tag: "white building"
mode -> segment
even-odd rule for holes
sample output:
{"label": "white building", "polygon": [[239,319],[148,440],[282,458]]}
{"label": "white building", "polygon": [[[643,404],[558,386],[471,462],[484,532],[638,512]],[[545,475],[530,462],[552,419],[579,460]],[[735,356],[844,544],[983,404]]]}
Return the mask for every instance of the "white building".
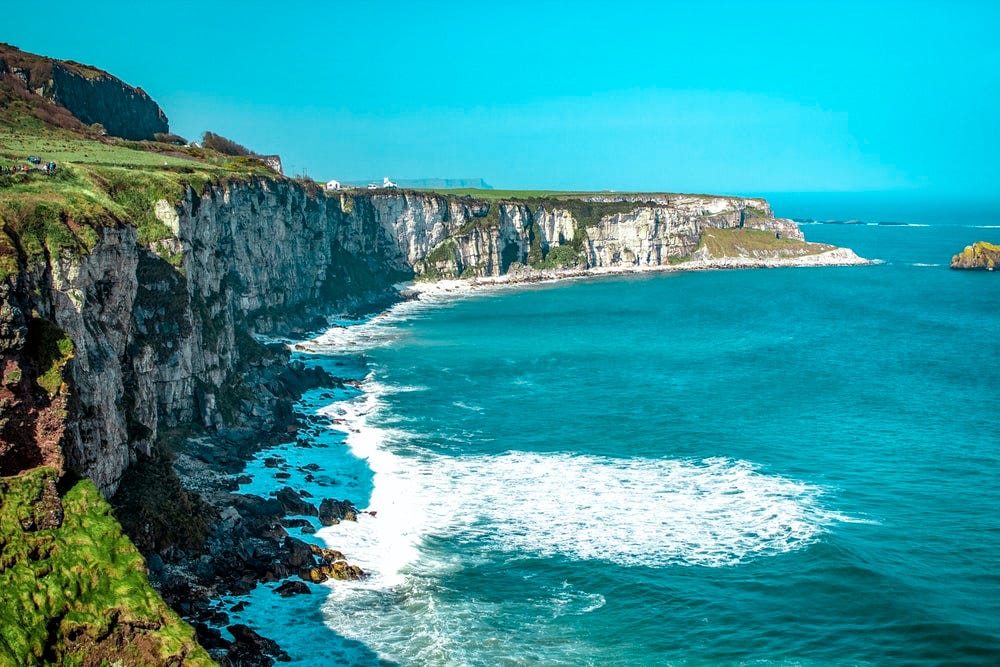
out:
{"label": "white building", "polygon": [[389,177],[383,177],[383,183],[382,188],[398,188],[397,184],[391,181]]}
{"label": "white building", "polygon": [[325,189],[328,191],[333,191],[340,190],[342,186],[339,181],[335,180],[331,180],[326,183]]}

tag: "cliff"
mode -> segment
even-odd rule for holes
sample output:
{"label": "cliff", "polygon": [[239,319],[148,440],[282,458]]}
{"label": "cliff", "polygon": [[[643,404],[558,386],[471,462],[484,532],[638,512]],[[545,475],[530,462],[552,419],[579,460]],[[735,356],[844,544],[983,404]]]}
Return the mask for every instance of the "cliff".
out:
{"label": "cliff", "polygon": [[[6,98],[20,100],[34,106],[49,105],[42,113],[47,120],[58,120],[63,108],[84,126],[99,123],[109,135],[134,140],[153,139],[155,134],[169,132],[167,117],[158,105],[140,88],[133,87],[114,76],[96,68],[69,61],[63,61],[27,53],[6,44],[0,44],[0,81],[6,89],[0,97],[0,107]],[[65,127],[73,127],[74,123],[63,117],[58,123]]]}
{"label": "cliff", "polygon": [[513,268],[554,269],[646,269],[680,264],[688,259],[712,257],[712,250],[703,245],[704,232],[715,229],[737,230],[746,238],[770,239],[766,252],[797,255],[821,252],[830,248],[807,244],[793,222],[774,218],[765,200],[693,195],[581,195],[503,200],[490,202],[461,197],[444,198],[404,195],[376,195],[372,203],[377,219],[388,222],[407,264],[422,278],[485,277],[505,275]]}
{"label": "cliff", "polygon": [[[108,498],[127,480],[125,498],[115,498],[124,525],[146,552],[197,553],[214,518],[182,487],[171,467],[168,443],[186,434],[213,433],[225,448],[287,435],[301,371],[289,365],[285,348],[261,344],[254,334],[324,326],[315,316],[331,308],[392,300],[392,283],[418,276],[424,279],[452,276],[494,277],[538,271],[639,270],[702,262],[706,259],[789,258],[830,255],[829,247],[805,243],[794,224],[774,218],[764,200],[678,195],[489,200],[402,191],[359,192],[328,197],[319,189],[274,175],[158,173],[81,167],[66,183],[69,192],[88,191],[86,207],[70,197],[52,211],[53,180],[40,182],[47,193],[35,200],[20,190],[14,207],[0,197],[0,313],[0,475],[22,477],[43,466],[66,479],[87,478]],[[150,651],[188,651],[187,630],[165,615],[143,640]],[[57,607],[35,609],[43,625],[59,628]],[[51,585],[56,567],[36,585]],[[96,551],[93,562],[105,563],[105,551]],[[838,255],[835,262],[850,263],[858,258]]]}
{"label": "cliff", "polygon": [[963,251],[952,258],[950,268],[966,270],[981,270],[994,271],[1000,264],[1000,246],[982,241],[966,247]]}
{"label": "cliff", "polygon": [[[0,656],[27,664],[120,658],[127,664],[154,664],[206,658],[191,642],[191,629],[169,612],[145,580],[145,567],[120,532],[118,518],[144,553],[162,555],[174,565],[222,540],[215,556],[224,569],[253,564],[255,576],[286,576],[287,546],[253,533],[277,520],[266,500],[242,506],[241,528],[217,522],[219,507],[183,487],[173,468],[172,445],[181,443],[197,456],[231,465],[261,443],[289,437],[296,425],[290,406],[305,386],[334,380],[291,363],[285,346],[264,344],[259,334],[287,334],[323,327],[332,309],[378,307],[399,298],[391,285],[412,278],[528,279],[586,272],[861,262],[849,251],[805,242],[795,223],[775,218],[765,200],[674,194],[545,194],[484,191],[448,195],[395,189],[325,194],[315,183],[289,180],[254,161],[203,150],[94,136],[93,121],[122,136],[143,137],[166,129],[166,118],[145,94],[90,66],[29,55],[0,44],[0,158],[15,162],[47,150],[60,150],[60,170],[0,174],[0,540],[3,556],[0,608],[9,614],[0,626]],[[192,590],[181,577],[179,589],[161,583],[161,592],[189,610]],[[229,498],[215,477],[200,490]],[[243,587],[253,583],[236,571],[231,578]],[[110,653],[126,645],[136,650],[126,656]],[[113,497],[116,517],[102,498]]]}
{"label": "cliff", "polygon": [[[33,420],[7,418],[0,426],[6,445],[0,449],[0,469],[6,474],[44,462],[57,465],[62,454],[67,468],[94,481],[106,496],[114,493],[126,468],[140,456],[150,454],[161,431],[192,423],[214,431],[247,432],[278,427],[285,407],[278,391],[252,386],[279,371],[282,357],[258,344],[252,333],[268,332],[347,299],[384,295],[392,283],[412,277],[497,277],[514,270],[615,268],[623,270],[675,266],[685,260],[739,254],[794,257],[830,249],[805,242],[794,223],[774,218],[764,200],[680,195],[493,201],[401,191],[328,196],[286,179],[254,177],[207,183],[200,192],[187,187],[178,201],[162,199],[147,204],[169,234],[144,246],[134,226],[122,223],[98,225],[92,247],[76,254],[57,247],[34,255],[21,251],[19,269],[0,289],[0,343],[8,404]],[[31,331],[52,326],[49,338],[68,340],[66,353],[36,351]],[[66,381],[38,389],[57,363]],[[39,424],[60,423],[47,437],[38,435]]]}

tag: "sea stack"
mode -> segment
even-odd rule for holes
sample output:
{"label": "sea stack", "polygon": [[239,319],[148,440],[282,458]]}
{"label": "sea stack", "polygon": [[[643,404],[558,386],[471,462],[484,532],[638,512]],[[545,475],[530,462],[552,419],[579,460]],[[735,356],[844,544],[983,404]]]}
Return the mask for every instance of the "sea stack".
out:
{"label": "sea stack", "polygon": [[952,258],[950,267],[953,269],[994,271],[1000,264],[1000,245],[980,241],[966,247],[963,251]]}

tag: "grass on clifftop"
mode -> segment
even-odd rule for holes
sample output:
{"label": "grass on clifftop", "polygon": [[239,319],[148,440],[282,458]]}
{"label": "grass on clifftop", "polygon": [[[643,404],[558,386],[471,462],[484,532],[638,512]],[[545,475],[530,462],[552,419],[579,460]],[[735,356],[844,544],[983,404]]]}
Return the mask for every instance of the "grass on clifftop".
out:
{"label": "grass on clifftop", "polygon": [[[465,188],[418,188],[413,191],[439,194],[444,196],[463,197],[484,201],[517,201],[526,202],[540,199],[577,200],[594,198],[598,197],[610,199],[624,197],[641,200],[645,197],[662,197],[675,196],[717,198],[730,196],[701,193],[651,192],[616,191],[607,190],[601,191],[569,191],[547,190],[508,190]],[[744,197],[733,196],[732,199],[744,199]]]}
{"label": "grass on clifftop", "polygon": [[59,171],[51,175],[38,171],[0,175],[0,282],[18,270],[19,260],[31,264],[48,257],[77,256],[91,250],[98,240],[97,228],[125,224],[137,227],[140,244],[146,245],[171,236],[171,232],[153,213],[156,200],[179,201],[186,185],[198,191],[207,183],[229,178],[262,175],[273,177],[274,173],[256,160],[236,159],[207,151],[150,142],[134,142],[111,138],[89,138],[65,129],[46,126],[39,119],[6,107],[0,115],[0,166],[26,165],[29,154],[57,163]]}
{"label": "grass on clifftop", "polygon": [[[96,487],[87,480],[77,482],[61,497],[62,509],[55,494],[55,471],[43,467],[0,481],[0,665],[86,664],[133,665],[214,665],[207,653],[195,641],[193,629],[169,609],[147,581],[144,560],[122,531]],[[61,526],[56,517],[63,513]]]}
{"label": "grass on clifftop", "polygon": [[699,248],[707,248],[712,257],[719,258],[752,257],[764,258],[775,257],[792,257],[818,254],[835,248],[831,245],[811,243],[795,239],[777,238],[774,232],[752,229],[724,229],[710,228],[703,231]]}

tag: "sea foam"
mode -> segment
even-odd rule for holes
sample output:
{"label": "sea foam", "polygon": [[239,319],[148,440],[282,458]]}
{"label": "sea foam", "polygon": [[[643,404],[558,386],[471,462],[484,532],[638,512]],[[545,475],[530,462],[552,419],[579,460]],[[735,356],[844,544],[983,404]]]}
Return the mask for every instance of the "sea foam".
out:
{"label": "sea foam", "polygon": [[[368,515],[321,530],[318,535],[371,574],[366,580],[334,583],[323,613],[327,623],[339,635],[365,643],[383,658],[413,664],[483,664],[487,655],[500,662],[525,652],[525,642],[496,637],[494,645],[470,644],[467,636],[491,636],[487,619],[501,612],[493,601],[444,595],[441,583],[462,570],[500,558],[510,560],[547,558],[610,563],[617,566],[659,568],[677,566],[725,567],[802,548],[818,540],[826,525],[841,518],[822,507],[818,488],[763,471],[750,462],[728,458],[693,460],[587,456],[577,454],[510,451],[496,455],[448,456],[416,448],[406,431],[379,426],[390,416],[392,393],[421,388],[387,386],[369,379],[359,397],[331,405],[323,411],[338,416],[346,432],[346,443],[353,455],[366,460],[375,477]],[[602,595],[566,584],[532,598],[508,603],[527,607],[521,617],[533,619],[541,636],[547,619],[591,613],[606,604]],[[539,647],[535,659],[545,664],[589,664],[585,646]]]}
{"label": "sea foam", "polygon": [[[531,599],[510,600],[504,604],[524,606],[527,613],[518,615],[539,627],[524,626],[517,640],[496,635],[488,620],[509,610],[497,609],[497,601],[447,594],[445,582],[465,570],[499,560],[543,559],[602,562],[617,567],[726,567],[799,549],[815,542],[838,516],[823,508],[819,488],[764,471],[751,462],[724,457],[703,459],[592,456],[568,452],[507,451],[490,455],[446,455],[422,448],[408,431],[391,427],[393,394],[426,388],[382,384],[374,373],[367,377],[359,395],[336,402],[320,410],[343,436],[350,454],[368,464],[373,482],[366,513],[316,533],[330,546],[343,552],[370,575],[364,580],[332,583],[323,611],[327,625],[341,636],[364,643],[384,659],[414,664],[500,664],[515,656],[542,664],[592,664],[585,645],[536,646],[530,656],[532,632],[546,637],[545,619],[589,614],[605,606],[603,595],[567,584],[535,591]],[[425,308],[446,306],[455,294],[397,305],[384,315],[354,326],[333,329],[305,345],[317,353],[360,353],[406,337],[407,320],[421,317]],[[475,411],[478,406],[464,396],[455,405]]]}

